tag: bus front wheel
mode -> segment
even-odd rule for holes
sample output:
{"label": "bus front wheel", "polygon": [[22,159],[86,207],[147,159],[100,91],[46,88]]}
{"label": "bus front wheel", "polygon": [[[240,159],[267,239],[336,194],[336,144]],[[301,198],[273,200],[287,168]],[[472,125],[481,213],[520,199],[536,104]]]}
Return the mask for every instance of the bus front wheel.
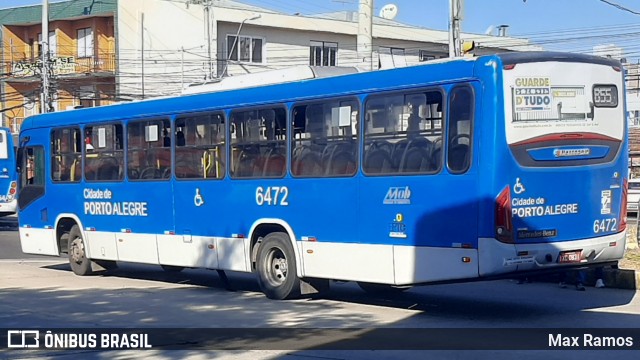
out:
{"label": "bus front wheel", "polygon": [[92,273],[91,265],[91,261],[86,257],[85,246],[80,229],[77,225],[74,225],[69,232],[68,243],[68,248],[69,262],[72,270],[76,275],[83,276],[88,275]]}
{"label": "bus front wheel", "polygon": [[300,291],[300,282],[297,276],[295,257],[294,252],[289,236],[285,233],[280,232],[271,233],[265,237],[259,246],[257,257],[257,274],[259,286],[263,292],[268,298],[279,300],[292,298],[298,296]]}

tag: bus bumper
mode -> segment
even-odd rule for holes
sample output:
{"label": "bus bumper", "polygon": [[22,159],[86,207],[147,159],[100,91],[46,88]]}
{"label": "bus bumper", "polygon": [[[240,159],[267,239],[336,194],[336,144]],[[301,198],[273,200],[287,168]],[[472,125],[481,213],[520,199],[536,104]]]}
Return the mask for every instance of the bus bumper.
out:
{"label": "bus bumper", "polygon": [[17,207],[17,201],[18,200],[14,199],[12,201],[8,202],[0,202],[0,214],[5,215],[13,214],[16,213]]}
{"label": "bus bumper", "polygon": [[[616,261],[623,257],[626,243],[626,231],[614,234],[595,238],[560,242],[517,244],[508,244],[502,243],[493,238],[480,238],[478,250],[479,254],[479,276],[490,276],[514,272],[557,269],[567,266],[586,265]],[[579,261],[568,263],[559,263],[560,253],[578,250],[580,255]]]}

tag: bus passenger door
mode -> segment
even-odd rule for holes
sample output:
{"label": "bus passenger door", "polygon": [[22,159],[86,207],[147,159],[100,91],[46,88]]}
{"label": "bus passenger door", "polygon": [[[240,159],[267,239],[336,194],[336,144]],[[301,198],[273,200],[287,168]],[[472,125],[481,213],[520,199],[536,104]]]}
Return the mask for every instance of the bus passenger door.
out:
{"label": "bus passenger door", "polygon": [[56,243],[55,231],[51,230],[52,219],[48,215],[48,205],[44,197],[46,185],[45,162],[45,147],[37,144],[48,143],[48,138],[39,139],[37,134],[28,135],[24,133],[20,143],[25,145],[19,148],[20,185],[18,201],[19,219],[19,231],[23,253],[50,255],[59,255],[59,250]]}

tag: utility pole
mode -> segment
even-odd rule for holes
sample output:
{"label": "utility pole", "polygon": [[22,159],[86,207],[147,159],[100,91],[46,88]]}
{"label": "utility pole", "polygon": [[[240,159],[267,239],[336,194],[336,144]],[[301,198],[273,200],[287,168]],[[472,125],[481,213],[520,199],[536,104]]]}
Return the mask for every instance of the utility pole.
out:
{"label": "utility pole", "polygon": [[144,69],[145,71],[144,65],[145,67],[144,54],[144,41],[145,43],[144,34],[144,29],[145,31],[144,22],[144,12],[141,12],[140,16],[141,16],[140,22],[141,24],[141,95],[143,100],[145,97],[145,76]]}
{"label": "utility pole", "polygon": [[211,48],[211,31],[210,14],[211,0],[205,0],[204,9],[206,20],[207,45],[208,59],[208,79],[212,79],[213,77],[212,51]]}
{"label": "utility pole", "polygon": [[51,103],[49,77],[49,50],[48,9],[48,0],[43,0],[42,11],[42,52],[41,57],[42,65],[41,69],[42,83],[42,113],[50,112]]}
{"label": "utility pole", "polygon": [[207,53],[208,65],[208,73],[206,77],[208,79],[213,79],[213,66],[211,29],[211,14],[212,0],[186,0],[187,9],[190,4],[202,5],[204,10],[205,21],[206,31]]}
{"label": "utility pole", "polygon": [[357,53],[358,61],[361,61],[360,66],[366,71],[372,70],[372,63],[373,59],[372,50],[372,24],[373,0],[360,0],[359,5],[357,44]]}
{"label": "utility pole", "polygon": [[449,30],[449,57],[453,58],[461,56],[460,27],[460,23],[462,19],[462,0],[449,0],[450,9]]}

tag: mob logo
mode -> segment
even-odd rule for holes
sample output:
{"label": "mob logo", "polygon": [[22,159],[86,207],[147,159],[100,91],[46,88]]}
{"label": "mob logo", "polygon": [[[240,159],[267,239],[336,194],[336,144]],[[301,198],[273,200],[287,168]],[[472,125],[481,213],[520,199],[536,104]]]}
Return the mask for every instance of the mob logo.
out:
{"label": "mob logo", "polygon": [[39,348],[39,330],[7,330],[7,348]]}
{"label": "mob logo", "polygon": [[408,186],[403,187],[393,187],[389,188],[387,193],[383,201],[383,204],[411,204],[411,192]]}

